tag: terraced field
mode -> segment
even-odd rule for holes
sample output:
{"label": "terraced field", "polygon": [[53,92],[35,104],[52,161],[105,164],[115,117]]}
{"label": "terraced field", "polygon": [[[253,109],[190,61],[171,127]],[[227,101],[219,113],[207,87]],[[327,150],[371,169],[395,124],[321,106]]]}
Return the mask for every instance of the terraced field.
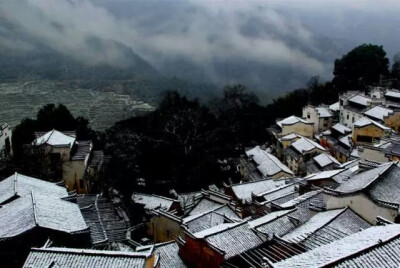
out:
{"label": "terraced field", "polygon": [[154,109],[150,104],[135,99],[129,95],[118,94],[111,92],[98,91],[87,89],[73,89],[62,83],[48,82],[39,82],[0,83],[0,122],[7,122],[14,126],[18,124],[22,119],[27,117],[34,118],[38,110],[44,105],[50,103],[62,103],[72,112],[74,116],[82,116],[88,119],[92,128],[97,130],[101,130],[109,127],[117,121]]}

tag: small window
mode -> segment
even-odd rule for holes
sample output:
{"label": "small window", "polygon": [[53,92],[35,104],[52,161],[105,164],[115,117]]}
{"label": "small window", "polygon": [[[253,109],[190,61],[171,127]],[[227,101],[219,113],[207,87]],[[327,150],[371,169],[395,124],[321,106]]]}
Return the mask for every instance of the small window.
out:
{"label": "small window", "polygon": [[307,114],[307,118],[310,119],[311,118],[310,114]]}
{"label": "small window", "polygon": [[84,188],[84,181],[83,180],[79,180],[79,188],[82,188],[80,189]]}
{"label": "small window", "polygon": [[354,124],[355,119],[356,118],[352,117],[352,121]]}
{"label": "small window", "polygon": [[349,114],[347,114],[347,121],[349,118]]}

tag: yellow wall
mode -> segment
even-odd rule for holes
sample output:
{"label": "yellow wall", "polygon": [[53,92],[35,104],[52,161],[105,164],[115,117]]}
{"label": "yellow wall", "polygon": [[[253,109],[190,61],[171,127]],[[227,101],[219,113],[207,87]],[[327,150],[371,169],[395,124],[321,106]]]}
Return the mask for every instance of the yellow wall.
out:
{"label": "yellow wall", "polygon": [[398,213],[396,209],[387,208],[376,204],[369,198],[362,193],[358,193],[360,194],[349,196],[332,196],[324,193],[324,198],[328,210],[333,209],[343,208],[348,206],[355,212],[362,217],[371,224],[376,225],[376,217],[380,216],[390,221],[394,221]]}
{"label": "yellow wall", "polygon": [[400,111],[395,111],[394,114],[388,117],[383,121],[385,121],[385,125],[393,129],[398,132],[400,132]]}
{"label": "yellow wall", "polygon": [[147,225],[147,231],[149,236],[153,237],[153,241],[157,243],[165,242],[173,240],[180,235],[182,230],[181,229],[180,223],[172,219],[161,214],[152,217]]}
{"label": "yellow wall", "polygon": [[281,136],[288,135],[286,134],[294,133],[302,135],[306,137],[311,138],[313,137],[314,128],[314,124],[307,124],[300,122],[297,123],[292,125],[283,125],[282,127],[282,131]]}
{"label": "yellow wall", "polygon": [[366,136],[374,138],[379,138],[384,137],[385,133],[386,132],[382,129],[376,126],[371,124],[363,127],[354,127],[352,137],[354,142],[357,142],[357,137],[358,135],[362,136]]}
{"label": "yellow wall", "polygon": [[[86,182],[84,177],[86,168],[85,161],[83,160],[78,160],[74,161],[68,161],[63,164],[63,179],[69,191],[77,190],[78,193],[86,193],[87,191]],[[83,179],[83,186],[84,187],[80,188],[79,181]]]}

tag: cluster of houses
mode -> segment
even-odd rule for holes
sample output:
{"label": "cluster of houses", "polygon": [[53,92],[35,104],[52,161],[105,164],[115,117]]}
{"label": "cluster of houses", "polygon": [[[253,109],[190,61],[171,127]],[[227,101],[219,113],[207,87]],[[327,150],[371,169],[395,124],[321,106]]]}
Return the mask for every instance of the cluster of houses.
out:
{"label": "cluster of houses", "polygon": [[[95,174],[105,156],[92,150],[92,143],[85,141],[77,141],[73,133],[53,131],[37,134],[32,146],[42,146],[52,159],[63,159],[63,181],[59,183],[46,182],[17,173],[0,182],[0,256],[23,267],[224,267],[361,267],[397,267],[400,262],[400,143],[399,133],[400,117],[400,92],[391,89],[373,88],[365,92],[348,92],[340,96],[337,103],[315,107],[310,105],[304,107],[302,117],[292,116],[277,120],[275,125],[269,127],[271,141],[264,145],[246,149],[237,168],[243,179],[238,183],[227,183],[220,187],[213,185],[198,192],[180,193],[173,190],[166,196],[134,192],[131,197],[134,215],[130,218],[118,197],[111,192],[108,196],[87,194],[92,184],[87,174]],[[132,217],[139,220],[132,223]]]}

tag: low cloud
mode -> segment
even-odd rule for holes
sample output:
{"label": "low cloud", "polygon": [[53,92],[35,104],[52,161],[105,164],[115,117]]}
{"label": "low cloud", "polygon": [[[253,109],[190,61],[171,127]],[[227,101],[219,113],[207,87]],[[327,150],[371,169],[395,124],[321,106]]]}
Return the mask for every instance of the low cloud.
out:
{"label": "low cloud", "polygon": [[[125,54],[121,50],[120,44],[131,49],[157,68],[164,68],[166,61],[176,58],[184,58],[201,67],[212,77],[216,77],[212,64],[216,59],[228,62],[234,57],[259,64],[297,69],[305,75],[318,75],[329,77],[332,65],[325,56],[327,47],[321,47],[318,38],[323,34],[329,37],[331,32],[337,37],[341,31],[346,38],[351,38],[351,19],[346,16],[353,11],[355,17],[364,14],[360,20],[365,22],[365,14],[379,17],[375,25],[388,23],[382,14],[391,10],[400,10],[398,1],[382,0],[377,8],[374,1],[363,0],[357,1],[334,0],[244,1],[222,0],[218,1],[188,0],[165,1],[158,0],[146,1],[64,0],[60,1],[42,0],[23,0],[19,1],[1,1],[0,6],[0,44],[9,49],[28,51],[36,44],[41,44],[89,64],[106,63],[120,65],[126,64]],[[378,33],[370,33],[371,40],[390,43],[389,32],[383,36]],[[369,34],[366,30],[369,25],[362,25],[360,31]],[[102,44],[94,50],[93,39]],[[357,37],[354,42],[367,41]],[[337,25],[331,26],[336,19]]]}

